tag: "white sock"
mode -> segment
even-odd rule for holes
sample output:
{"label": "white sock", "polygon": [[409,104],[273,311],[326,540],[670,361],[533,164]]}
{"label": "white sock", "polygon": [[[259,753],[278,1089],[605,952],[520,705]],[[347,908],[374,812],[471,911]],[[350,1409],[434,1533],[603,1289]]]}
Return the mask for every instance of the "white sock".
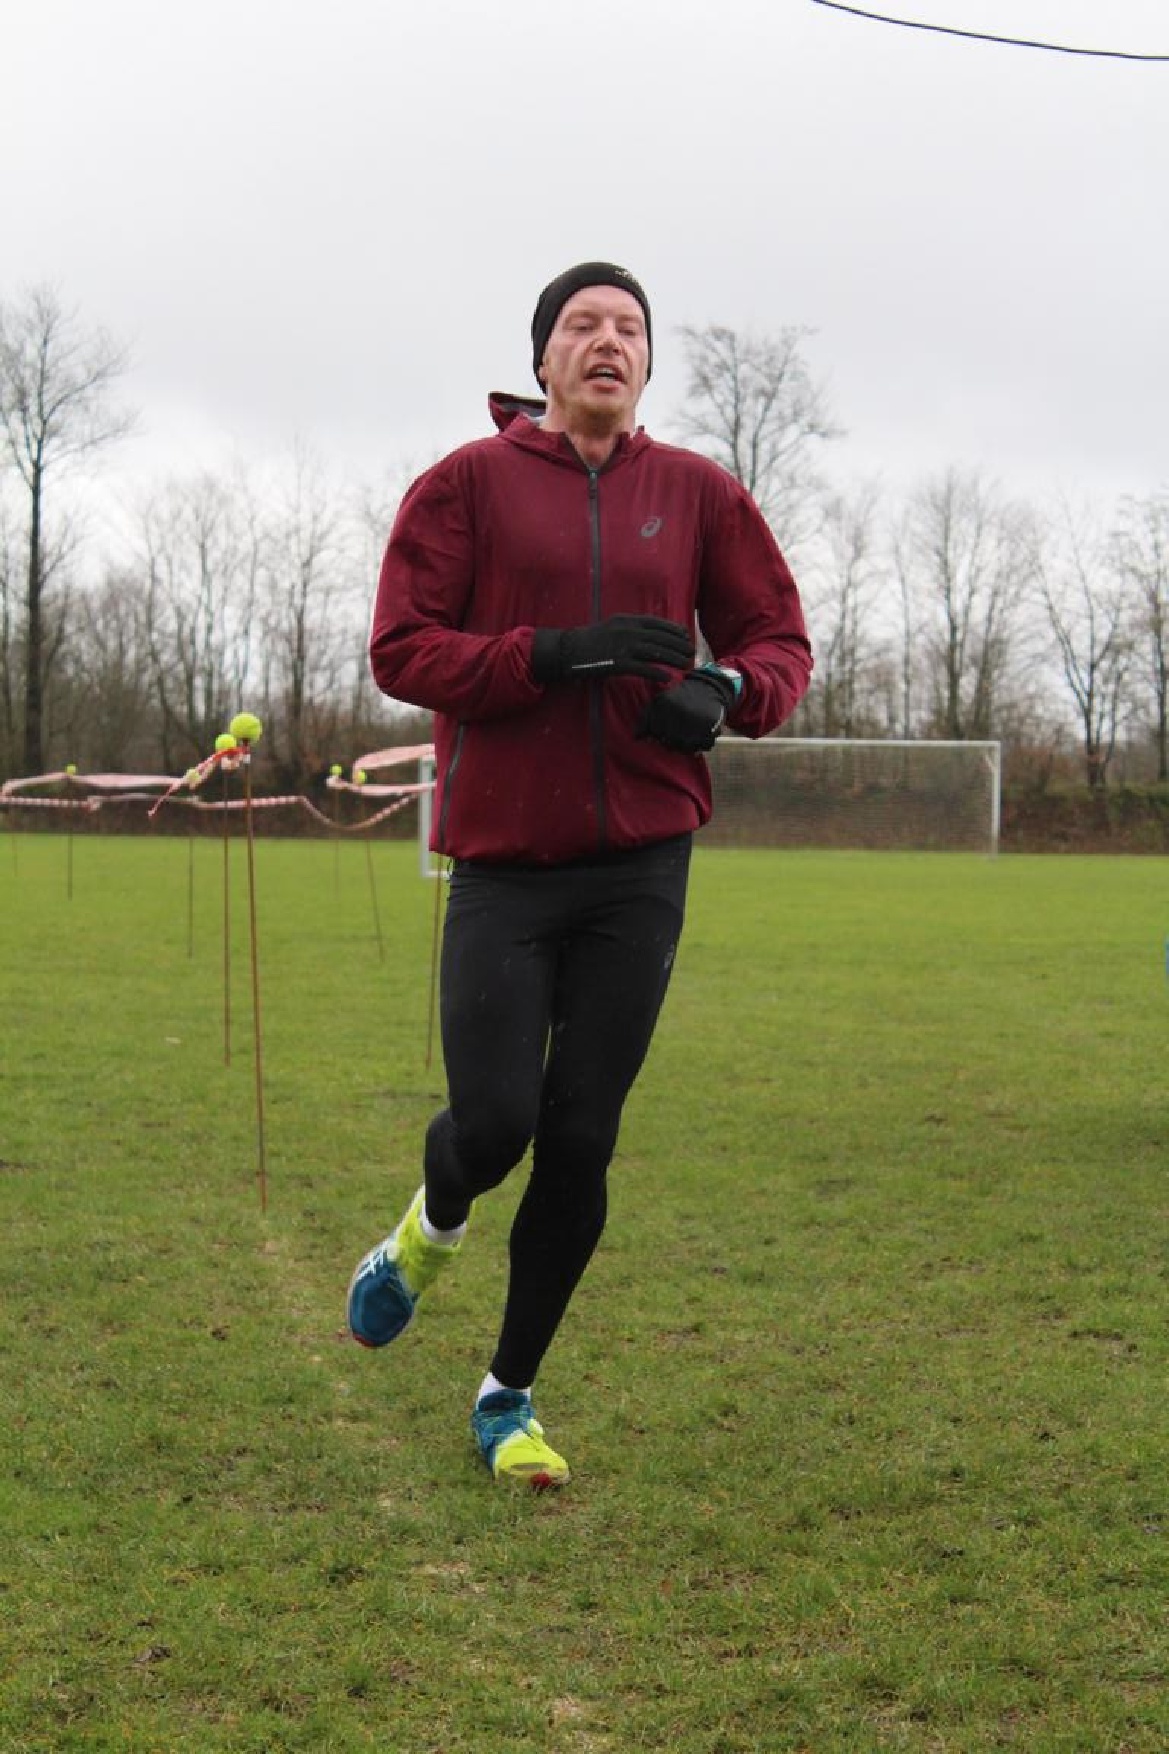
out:
{"label": "white sock", "polygon": [[453,1246],[461,1240],[467,1229],[466,1222],[451,1230],[442,1230],[433,1225],[427,1216],[424,1204],[419,1220],[422,1233],[429,1241],[444,1246]]}
{"label": "white sock", "polygon": [[500,1392],[518,1392],[526,1394],[530,1397],[532,1389],[532,1384],[524,1389],[517,1391],[501,1382],[493,1373],[488,1372],[479,1389],[476,1399],[476,1405],[488,1395]]}

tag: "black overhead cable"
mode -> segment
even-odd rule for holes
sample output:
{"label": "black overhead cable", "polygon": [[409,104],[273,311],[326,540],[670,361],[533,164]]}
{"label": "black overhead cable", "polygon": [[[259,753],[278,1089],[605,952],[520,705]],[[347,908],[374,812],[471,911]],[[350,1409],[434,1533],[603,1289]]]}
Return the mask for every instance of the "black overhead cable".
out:
{"label": "black overhead cable", "polygon": [[813,3],[854,16],[898,27],[929,32],[973,40],[1072,55],[1142,62],[1169,62],[1169,53],[1154,54],[1117,50],[1087,48],[973,31],[890,16],[841,3],[837,0],[813,0]]}

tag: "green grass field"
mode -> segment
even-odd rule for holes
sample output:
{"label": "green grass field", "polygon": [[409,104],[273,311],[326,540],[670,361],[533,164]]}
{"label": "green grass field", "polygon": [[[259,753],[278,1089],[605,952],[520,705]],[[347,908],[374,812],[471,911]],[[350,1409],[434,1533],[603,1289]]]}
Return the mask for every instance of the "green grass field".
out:
{"label": "green grass field", "polygon": [[421,1129],[441,1098],[441,1072],[425,1065],[433,893],[407,844],[373,848],[386,955],[378,957],[363,847],[264,841],[257,846],[269,1204],[259,1202],[243,847],[233,848],[233,1053],[225,1067],[221,855],[213,841],[196,846],[192,944],[185,840],[81,839],[67,898],[65,840],[32,834],[0,847],[0,1267],[3,1271],[0,1602],[0,1750],[441,1754],[839,1754],[877,1750],[1160,1754],[1169,1745],[1167,1259],[1169,881],[1162,861],[698,851],[688,929],[654,1052],[630,1105],[612,1181],[611,1225],[540,1381],[539,1411],[575,1475],[559,1497],[499,1490],[471,1454],[466,1413],[491,1351],[518,1178],[480,1206],[465,1254],[397,1348],[369,1355],[343,1334],[343,1295],[354,1259],[392,1223],[417,1181]]}

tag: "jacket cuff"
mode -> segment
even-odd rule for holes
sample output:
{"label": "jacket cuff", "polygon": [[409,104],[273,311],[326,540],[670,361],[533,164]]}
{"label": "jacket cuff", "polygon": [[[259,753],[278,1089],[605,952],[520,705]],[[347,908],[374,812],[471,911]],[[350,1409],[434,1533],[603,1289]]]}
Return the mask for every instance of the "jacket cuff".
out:
{"label": "jacket cuff", "polygon": [[562,635],[559,629],[538,629],[533,632],[530,666],[532,676],[537,683],[548,684],[560,680],[563,674],[561,658],[562,650]]}
{"label": "jacket cuff", "polygon": [[709,663],[697,667],[691,674],[692,678],[705,684],[718,694],[725,712],[729,714],[736,705],[741,693],[742,680],[738,673],[734,673],[738,686],[730,673],[717,664]]}

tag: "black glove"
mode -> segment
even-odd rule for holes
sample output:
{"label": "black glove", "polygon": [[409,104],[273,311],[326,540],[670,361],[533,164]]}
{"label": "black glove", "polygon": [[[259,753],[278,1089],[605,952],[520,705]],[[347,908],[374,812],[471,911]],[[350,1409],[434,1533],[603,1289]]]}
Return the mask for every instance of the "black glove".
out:
{"label": "black glove", "polygon": [[656,739],[668,748],[689,753],[696,753],[712,749],[736,698],[735,684],[727,677],[708,670],[697,670],[653,697],[642,720],[638,735]]}
{"label": "black glove", "polygon": [[536,681],[544,683],[620,675],[637,676],[660,682],[671,680],[665,667],[687,670],[693,662],[695,647],[693,632],[681,625],[655,616],[615,615],[598,624],[565,630],[537,629],[533,641],[531,668]]}

